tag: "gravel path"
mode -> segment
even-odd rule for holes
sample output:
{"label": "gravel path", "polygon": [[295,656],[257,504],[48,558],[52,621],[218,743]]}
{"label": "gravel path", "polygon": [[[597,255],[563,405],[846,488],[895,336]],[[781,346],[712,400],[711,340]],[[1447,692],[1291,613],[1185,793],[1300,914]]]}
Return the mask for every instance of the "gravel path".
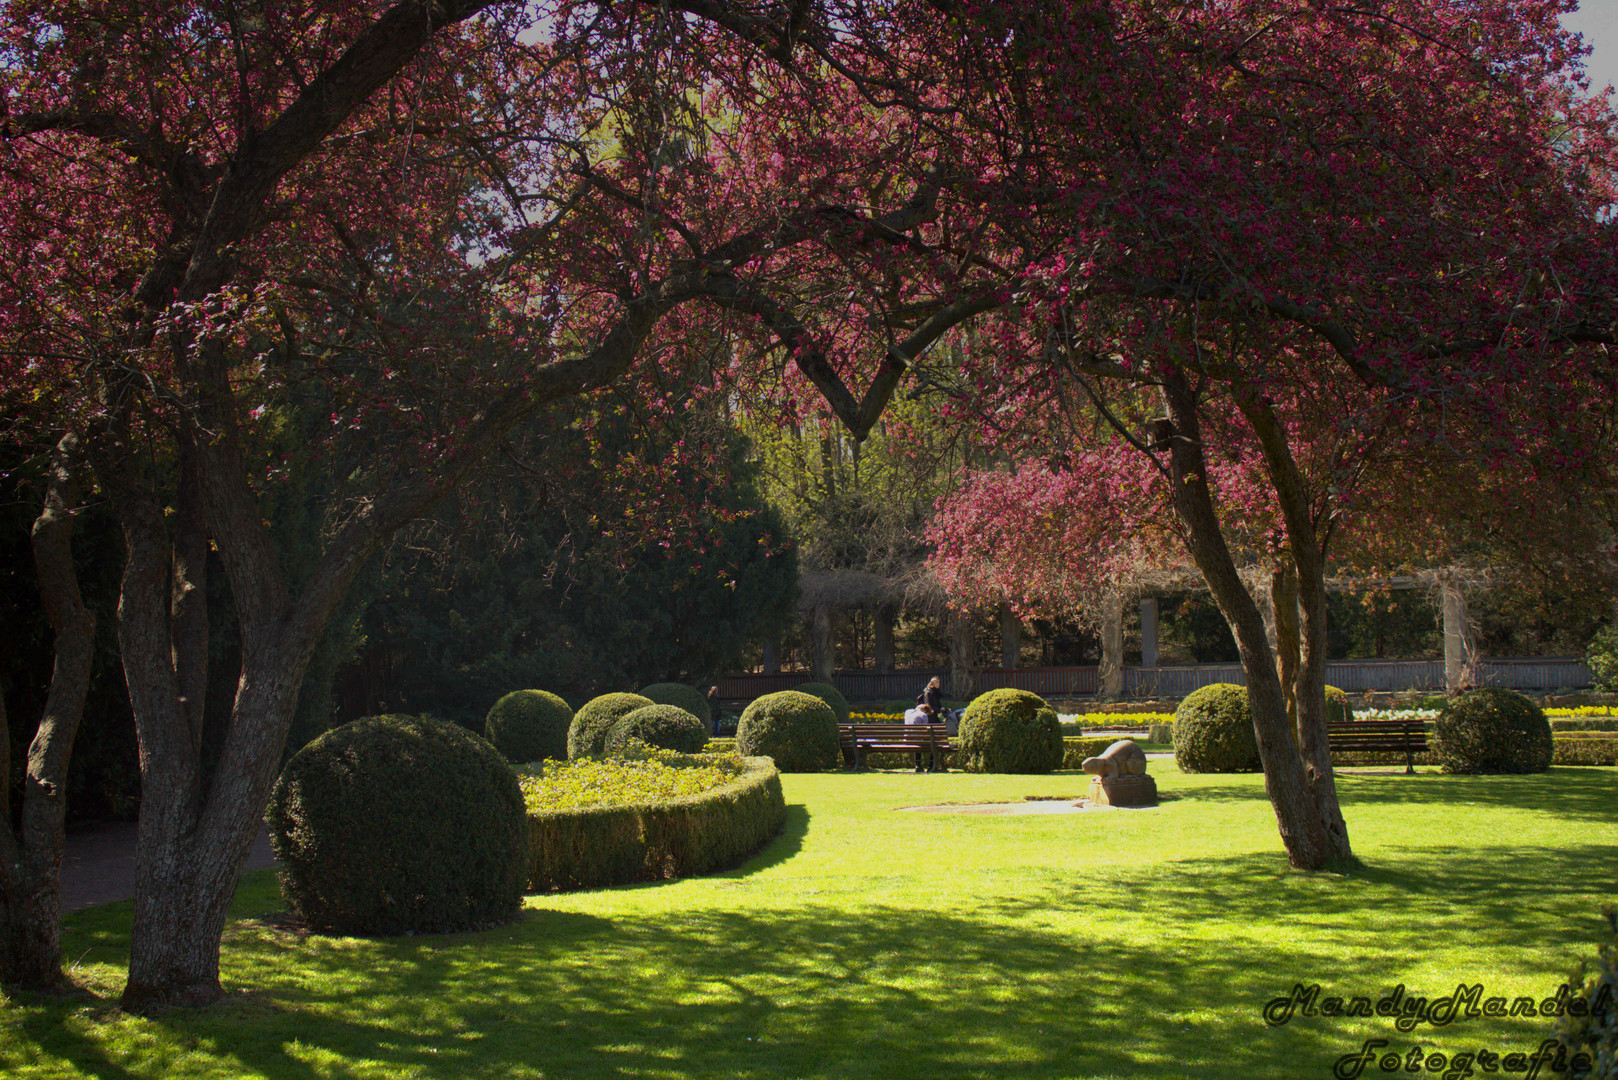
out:
{"label": "gravel path", "polygon": [[[132,898],[134,889],[137,823],[111,822],[70,829],[66,838],[61,878],[62,908],[64,913],[98,905]],[[243,871],[274,867],[276,863],[266,830],[262,827]]]}

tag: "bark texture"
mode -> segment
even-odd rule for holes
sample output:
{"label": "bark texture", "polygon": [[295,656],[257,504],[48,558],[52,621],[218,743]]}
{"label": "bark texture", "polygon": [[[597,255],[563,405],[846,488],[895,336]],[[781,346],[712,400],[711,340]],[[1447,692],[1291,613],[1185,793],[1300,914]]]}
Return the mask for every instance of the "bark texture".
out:
{"label": "bark texture", "polygon": [[1245,676],[1266,788],[1291,866],[1301,869],[1320,869],[1346,854],[1346,829],[1338,838],[1324,818],[1294,741],[1275,659],[1266,635],[1263,615],[1241,580],[1222,531],[1209,487],[1196,394],[1182,378],[1172,373],[1164,382],[1163,395],[1173,427],[1169,458],[1176,513],[1182,523],[1186,546],[1234,634]]}
{"label": "bark texture", "polygon": [[[20,822],[5,821],[0,837],[0,982],[36,990],[55,990],[62,985],[60,938],[60,872],[65,833],[67,771],[88,688],[94,651],[95,619],[83,602],[72,557],[71,541],[80,492],[76,436],[64,436],[53,454],[42,509],[32,528],[32,546],[41,598],[53,630],[55,660],[45,708],[29,750]],[[0,776],[10,776],[9,737],[4,706],[0,701]]]}

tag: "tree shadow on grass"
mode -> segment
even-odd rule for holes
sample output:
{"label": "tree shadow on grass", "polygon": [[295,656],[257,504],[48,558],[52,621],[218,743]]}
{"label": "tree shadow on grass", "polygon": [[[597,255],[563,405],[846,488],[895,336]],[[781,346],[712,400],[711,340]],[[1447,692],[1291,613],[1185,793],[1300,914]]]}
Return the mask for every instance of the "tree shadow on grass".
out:
{"label": "tree shadow on grass", "polygon": [[1553,813],[1560,816],[1577,816],[1612,822],[1618,802],[1618,770],[1608,768],[1560,766],[1541,774],[1505,775],[1449,775],[1423,772],[1415,775],[1355,774],[1336,773],[1337,788],[1344,804],[1425,804],[1503,806]]}
{"label": "tree shadow on grass", "polygon": [[[1391,1037],[1387,1022],[1312,1019],[1273,1029],[1261,1022],[1262,1005],[1294,984],[1336,980],[1337,992],[1377,994],[1425,958],[1435,935],[1464,934],[1481,946],[1535,939],[1546,913],[1489,900],[1516,858],[1543,856],[1550,848],[1465,852],[1431,847],[1349,875],[1291,873],[1270,852],[1058,871],[1039,892],[922,909],[877,903],[852,910],[820,902],[775,910],[664,912],[612,917],[540,908],[514,924],[484,933],[380,940],[302,939],[255,931],[233,948],[231,980],[261,988],[219,1008],[161,1017],[110,1053],[96,1033],[54,1006],[33,1010],[22,1025],[29,1041],[91,1076],[138,1080],[171,1075],[166,1057],[210,1052],[216,1074],[294,1080],[340,1075],[640,1078],[686,1076],[890,1078],[1142,1076],[1252,1078],[1328,1075],[1333,1062],[1366,1037]],[[1613,849],[1594,845],[1559,849],[1570,890],[1600,889]],[[1153,945],[1125,944],[1111,932],[1119,916],[1162,933]],[[1228,931],[1215,939],[1197,933],[1211,919]],[[1491,972],[1459,971],[1454,978],[1487,982]],[[1454,985],[1411,988],[1440,995]]]}
{"label": "tree shadow on grass", "polygon": [[756,853],[736,867],[705,876],[727,878],[743,878],[779,865],[797,855],[802,849],[809,831],[810,814],[806,805],[789,803],[786,807],[782,829]]}

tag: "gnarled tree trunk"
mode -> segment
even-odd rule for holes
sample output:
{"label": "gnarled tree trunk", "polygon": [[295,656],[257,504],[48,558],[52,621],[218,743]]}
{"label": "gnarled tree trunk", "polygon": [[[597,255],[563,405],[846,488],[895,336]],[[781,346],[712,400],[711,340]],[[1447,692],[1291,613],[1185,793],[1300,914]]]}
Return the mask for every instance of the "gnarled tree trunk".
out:
{"label": "gnarled tree trunk", "polygon": [[[71,549],[73,519],[79,504],[77,438],[70,435],[61,439],[52,458],[42,510],[32,529],[32,545],[41,598],[54,633],[55,660],[46,705],[28,755],[21,820],[15,827],[8,814],[0,833],[0,982],[37,990],[54,990],[62,984],[60,941],[60,875],[65,833],[67,771],[75,736],[82,716],[93,660],[95,621],[80,595]],[[4,703],[0,700],[0,777],[10,777],[9,738]]]}
{"label": "gnarled tree trunk", "polygon": [[1302,869],[1319,869],[1349,855],[1346,830],[1334,830],[1324,815],[1294,741],[1274,657],[1266,635],[1263,616],[1241,580],[1223,534],[1207,482],[1207,468],[1195,393],[1176,372],[1165,378],[1163,394],[1173,428],[1169,458],[1175,508],[1183,526],[1186,546],[1234,634],[1248,687],[1248,694],[1266,786],[1290,865]]}

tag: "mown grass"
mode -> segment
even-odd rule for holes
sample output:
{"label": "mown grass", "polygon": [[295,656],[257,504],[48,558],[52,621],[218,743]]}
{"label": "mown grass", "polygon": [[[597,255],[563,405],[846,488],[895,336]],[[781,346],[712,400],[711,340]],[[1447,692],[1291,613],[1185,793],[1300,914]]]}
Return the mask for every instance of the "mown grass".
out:
{"label": "mown grass", "polygon": [[71,916],[64,939],[83,993],[65,1000],[19,999],[0,1007],[0,1073],[17,1078],[678,1077],[1330,1077],[1333,1061],[1368,1038],[1388,1039],[1393,1051],[1533,1050],[1550,1025],[1543,1019],[1476,1020],[1402,1034],[1386,1019],[1302,1018],[1267,1029],[1260,1011],[1295,983],[1320,983],[1325,994],[1379,996],[1397,985],[1433,999],[1467,982],[1508,997],[1550,995],[1579,955],[1594,953],[1600,903],[1618,898],[1618,772],[1567,767],[1528,777],[1355,774],[1340,779],[1360,867],[1341,874],[1287,871],[1260,776],[1190,777],[1153,761],[1164,802],[1157,810],[1006,816],[898,812],[900,806],[1083,793],[1086,776],[1017,777],[884,773],[786,777],[789,818],[784,834],[750,863],[716,877],[531,899],[520,922],[482,934],[374,940],[298,936],[273,923],[279,903],[267,872],[244,883],[222,960],[231,998],[219,1007],[149,1020],[124,1016],[114,1008],[127,951],[128,904]]}

